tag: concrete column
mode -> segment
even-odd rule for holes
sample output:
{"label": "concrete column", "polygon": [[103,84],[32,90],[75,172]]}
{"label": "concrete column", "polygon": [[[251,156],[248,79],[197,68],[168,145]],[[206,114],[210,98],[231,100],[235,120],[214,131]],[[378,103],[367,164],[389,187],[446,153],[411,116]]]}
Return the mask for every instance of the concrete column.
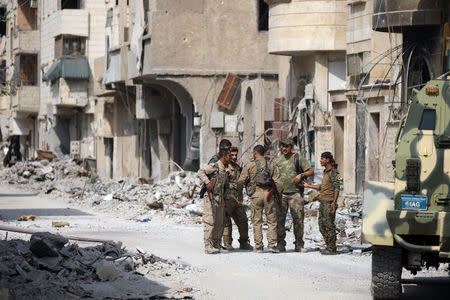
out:
{"label": "concrete column", "polygon": [[[314,98],[316,103],[315,122],[316,131],[315,142],[315,156],[314,160],[316,164],[315,166],[316,170],[322,167],[319,165],[320,155],[323,151],[333,151],[332,142],[333,138],[331,128],[325,127],[330,120],[326,120],[324,117],[324,113],[328,112],[328,53],[323,54],[316,54],[314,57],[314,74],[313,78],[314,92]],[[320,127],[320,130],[317,128]]]}
{"label": "concrete column", "polygon": [[344,194],[356,194],[356,176],[355,172],[356,166],[356,124],[357,120],[356,115],[356,104],[352,101],[347,101],[346,127],[344,139],[344,151],[345,153],[343,170],[344,190]]}

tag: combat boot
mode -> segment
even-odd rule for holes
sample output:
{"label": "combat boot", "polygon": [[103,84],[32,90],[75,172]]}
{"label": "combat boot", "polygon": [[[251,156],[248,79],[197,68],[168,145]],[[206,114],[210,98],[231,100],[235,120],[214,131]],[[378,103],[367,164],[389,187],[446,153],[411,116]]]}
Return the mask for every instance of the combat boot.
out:
{"label": "combat boot", "polygon": [[208,254],[215,254],[220,253],[220,250],[216,248],[210,247],[205,247],[205,253]]}
{"label": "combat boot", "polygon": [[223,246],[226,250],[230,251],[234,250],[233,246],[229,244],[224,244],[224,246]]}
{"label": "combat boot", "polygon": [[268,250],[272,253],[280,253],[280,250],[276,247],[270,247]]}
{"label": "combat boot", "polygon": [[277,247],[280,253],[281,252],[286,252],[286,247],[281,245],[278,245]]}
{"label": "combat boot", "polygon": [[299,246],[295,246],[294,251],[297,252],[306,253],[309,251],[303,247]]}
{"label": "combat boot", "polygon": [[321,253],[323,255],[336,255],[337,253],[337,251],[336,250],[325,248],[327,249],[322,250]]}
{"label": "combat boot", "polygon": [[220,246],[219,248],[219,252],[222,253],[229,253],[229,250],[223,246]]}
{"label": "combat boot", "polygon": [[246,242],[240,243],[240,245],[239,249],[244,250],[251,250],[249,251],[253,250],[253,246],[251,246],[251,245],[247,240]]}

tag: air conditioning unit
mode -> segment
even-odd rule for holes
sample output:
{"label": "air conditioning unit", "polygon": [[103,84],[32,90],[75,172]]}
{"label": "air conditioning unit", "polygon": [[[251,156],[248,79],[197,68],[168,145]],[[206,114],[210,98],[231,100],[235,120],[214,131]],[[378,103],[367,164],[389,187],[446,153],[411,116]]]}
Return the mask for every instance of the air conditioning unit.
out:
{"label": "air conditioning unit", "polygon": [[37,0],[30,0],[30,2],[29,3],[31,8],[37,8]]}
{"label": "air conditioning unit", "polygon": [[71,141],[70,144],[70,155],[72,158],[76,158],[79,157],[80,153],[81,147],[80,148],[81,144],[80,141]]}

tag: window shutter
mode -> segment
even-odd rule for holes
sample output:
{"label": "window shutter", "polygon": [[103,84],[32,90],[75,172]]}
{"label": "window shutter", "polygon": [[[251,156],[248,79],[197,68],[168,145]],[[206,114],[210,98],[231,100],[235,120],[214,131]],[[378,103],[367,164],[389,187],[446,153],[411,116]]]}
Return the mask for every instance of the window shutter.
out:
{"label": "window shutter", "polygon": [[228,73],[226,77],[225,82],[221,91],[218,97],[217,104],[222,107],[228,110],[232,108],[233,104],[233,100],[236,93],[238,89],[240,82],[240,78],[236,74]]}
{"label": "window shutter", "polygon": [[273,108],[274,114],[274,121],[284,121],[284,106],[285,98],[281,97],[282,98],[275,98],[274,101],[274,110]]}

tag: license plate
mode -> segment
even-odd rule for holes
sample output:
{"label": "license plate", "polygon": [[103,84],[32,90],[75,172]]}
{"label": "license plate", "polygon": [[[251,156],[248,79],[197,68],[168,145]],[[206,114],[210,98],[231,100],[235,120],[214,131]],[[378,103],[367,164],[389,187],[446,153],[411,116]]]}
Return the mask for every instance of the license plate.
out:
{"label": "license plate", "polygon": [[421,195],[401,195],[402,207],[402,209],[409,210],[427,210],[427,196]]}

